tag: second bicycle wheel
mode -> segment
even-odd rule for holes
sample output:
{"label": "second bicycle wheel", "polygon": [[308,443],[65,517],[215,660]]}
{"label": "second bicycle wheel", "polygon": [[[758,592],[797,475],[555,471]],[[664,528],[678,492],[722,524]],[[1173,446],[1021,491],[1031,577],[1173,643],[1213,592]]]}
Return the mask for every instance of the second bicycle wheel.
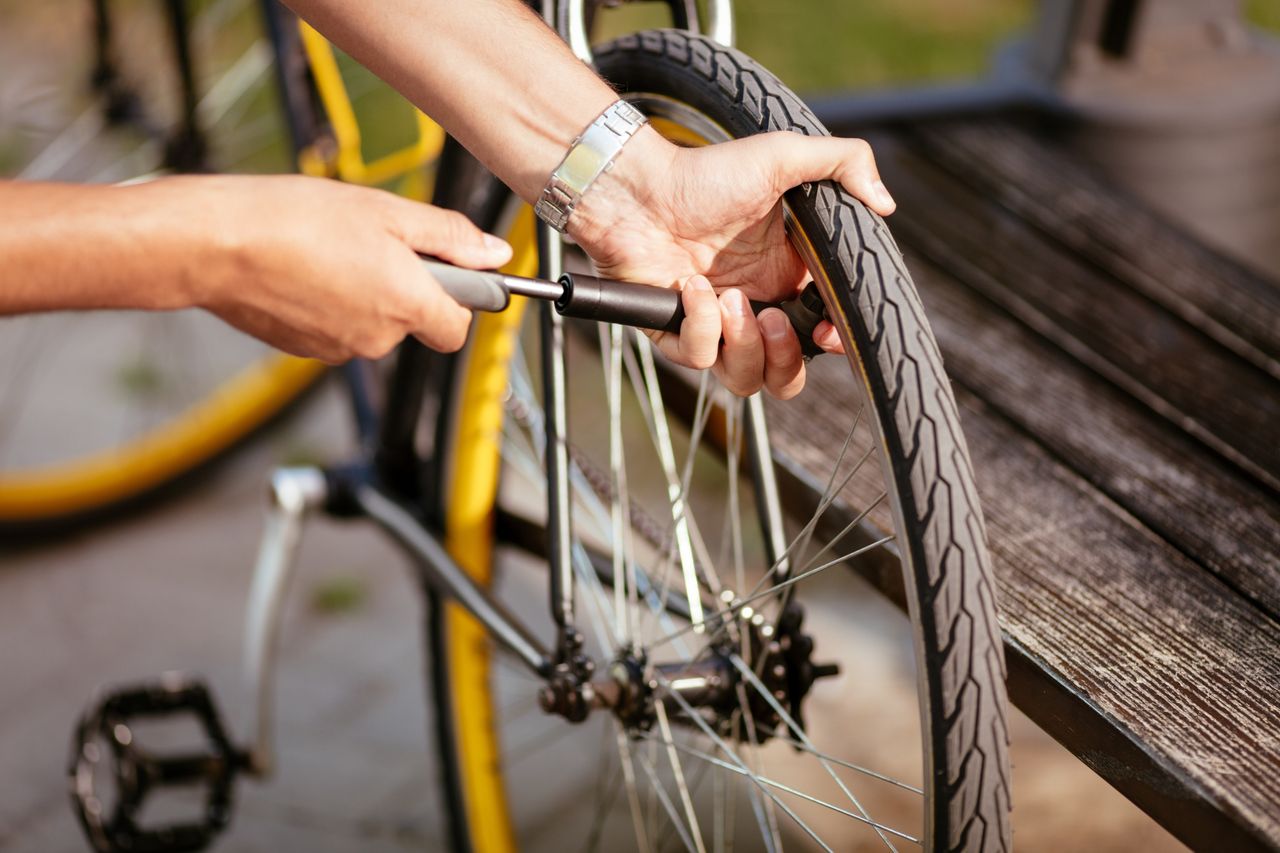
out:
{"label": "second bicycle wheel", "polygon": [[[436,632],[437,712],[458,847],[474,849],[841,849],[918,846],[928,850],[1003,850],[1010,846],[1004,667],[983,526],[954,400],[902,258],[880,219],[834,185],[817,182],[786,194],[796,249],[806,261],[850,356],[816,358],[804,393],[786,404],[736,398],[703,375],[664,364],[633,329],[568,326],[570,449],[579,619],[612,705],[576,725],[538,710],[538,681],[500,653],[474,621],[450,604]],[[511,607],[551,633],[546,597],[543,433],[536,325],[516,311],[480,318],[445,405],[439,468],[446,543],[462,564]],[[770,130],[826,133],[805,106],[775,78],[739,52],[682,31],[652,31],[619,40],[597,53],[598,68],[665,133],[680,144],[705,144]],[[908,617],[879,606],[872,584],[896,601]]]}

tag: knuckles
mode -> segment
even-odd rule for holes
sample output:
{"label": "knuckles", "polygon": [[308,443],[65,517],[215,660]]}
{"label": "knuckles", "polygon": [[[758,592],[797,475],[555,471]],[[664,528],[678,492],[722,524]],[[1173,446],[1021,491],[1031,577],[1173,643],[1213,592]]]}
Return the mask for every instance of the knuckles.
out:
{"label": "knuckles", "polygon": [[404,332],[380,332],[362,337],[353,348],[352,353],[354,357],[370,360],[378,360],[390,353],[404,338]]}
{"label": "knuckles", "polygon": [[713,351],[695,351],[687,354],[687,365],[692,368],[700,370],[704,370],[709,369],[715,365],[717,360],[717,353]]}
{"label": "knuckles", "polygon": [[849,149],[849,157],[863,165],[868,165],[874,162],[874,154],[871,145],[865,140],[861,138],[849,138],[846,142]]}
{"label": "knuckles", "polygon": [[799,379],[791,382],[779,388],[775,389],[769,388],[768,392],[777,399],[784,401],[792,399],[798,395],[803,389],[804,382],[802,377]]}

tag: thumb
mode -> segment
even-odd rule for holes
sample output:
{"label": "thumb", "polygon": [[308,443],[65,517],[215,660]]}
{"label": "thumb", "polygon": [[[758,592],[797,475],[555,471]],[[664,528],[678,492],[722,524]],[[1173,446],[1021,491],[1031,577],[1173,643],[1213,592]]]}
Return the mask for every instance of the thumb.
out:
{"label": "thumb", "polygon": [[477,269],[495,269],[509,261],[513,250],[504,240],[482,231],[461,213],[396,197],[397,203],[392,228],[416,252],[435,256],[461,266]]}

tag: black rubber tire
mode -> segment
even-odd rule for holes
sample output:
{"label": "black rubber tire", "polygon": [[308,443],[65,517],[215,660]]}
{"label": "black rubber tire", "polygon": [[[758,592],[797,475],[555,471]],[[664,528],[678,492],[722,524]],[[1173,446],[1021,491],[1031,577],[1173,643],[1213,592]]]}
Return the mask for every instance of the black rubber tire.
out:
{"label": "black rubber tire", "polygon": [[[926,672],[922,711],[928,739],[926,850],[1007,850],[1011,847],[1009,770],[1004,656],[996,613],[995,589],[973,474],[954,399],[937,346],[900,253],[883,220],[835,184],[820,181],[791,190],[785,197],[800,227],[812,241],[831,280],[848,284],[836,292],[851,326],[893,472],[910,564],[906,583],[920,661]],[[595,51],[597,68],[622,94],[644,92],[675,98],[706,114],[737,138],[776,130],[827,136],[819,120],[783,83],[744,53],[680,30],[652,30],[619,39]]]}

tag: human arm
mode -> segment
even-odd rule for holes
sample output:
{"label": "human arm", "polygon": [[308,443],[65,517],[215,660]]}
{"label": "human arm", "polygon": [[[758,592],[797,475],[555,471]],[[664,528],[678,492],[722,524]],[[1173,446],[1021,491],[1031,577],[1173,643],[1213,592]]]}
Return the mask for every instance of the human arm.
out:
{"label": "human arm", "polygon": [[[627,144],[613,166],[587,191],[569,223],[569,232],[608,276],[685,289],[686,323],[681,335],[653,335],[662,351],[688,365],[715,368],[730,388],[743,394],[764,386],[781,397],[796,393],[804,380],[799,345],[780,311],[766,310],[758,320],[744,309],[744,296],[778,302],[796,293],[806,270],[785,239],[779,200],[784,190],[808,180],[835,179],[883,215],[894,206],[879,182],[868,146],[856,140],[813,139],[791,134],[772,134],[698,150],[679,149],[645,127]],[[351,4],[336,0],[289,0],[302,16],[433,116],[524,199],[534,201],[571,142],[617,95],[567,49],[539,18],[515,0],[383,0],[377,4]],[[826,348],[839,348],[831,327],[824,324],[814,338]],[[719,295],[690,286],[706,277]]]}
{"label": "human arm", "polygon": [[0,181],[0,315],[63,309],[118,309],[171,310],[199,307],[287,352],[339,362],[355,356],[379,357],[411,333],[435,349],[454,350],[464,342],[470,314],[447,297],[418,262],[414,250],[480,269],[497,266],[509,259],[510,247],[483,234],[458,214],[407,201],[383,192],[297,176],[269,177],[198,176],[169,178],[130,186],[88,186]]}

